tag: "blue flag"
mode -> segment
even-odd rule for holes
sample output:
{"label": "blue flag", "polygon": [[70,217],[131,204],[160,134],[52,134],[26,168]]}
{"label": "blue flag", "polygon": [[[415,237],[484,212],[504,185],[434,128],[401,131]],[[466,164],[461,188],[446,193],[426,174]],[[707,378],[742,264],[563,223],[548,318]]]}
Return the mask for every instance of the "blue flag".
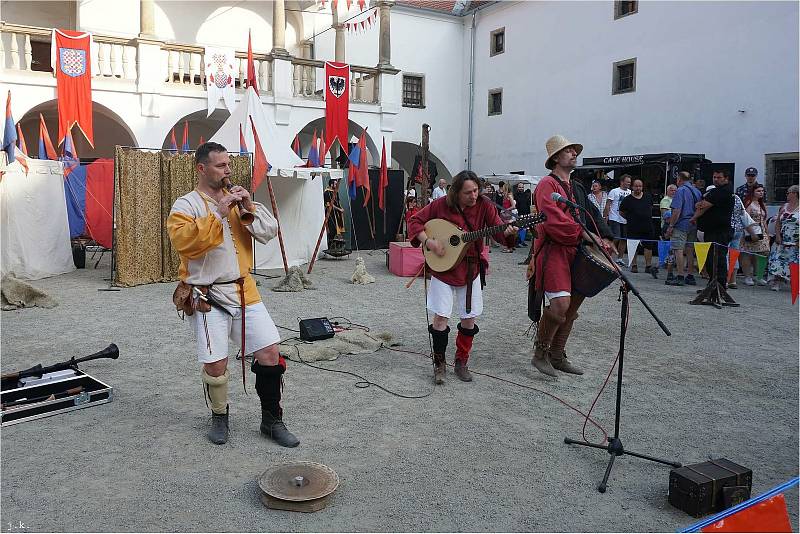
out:
{"label": "blue flag", "polygon": [[666,241],[660,240],[658,243],[658,250],[659,264],[664,265],[670,253],[670,249],[671,243],[670,241]]}

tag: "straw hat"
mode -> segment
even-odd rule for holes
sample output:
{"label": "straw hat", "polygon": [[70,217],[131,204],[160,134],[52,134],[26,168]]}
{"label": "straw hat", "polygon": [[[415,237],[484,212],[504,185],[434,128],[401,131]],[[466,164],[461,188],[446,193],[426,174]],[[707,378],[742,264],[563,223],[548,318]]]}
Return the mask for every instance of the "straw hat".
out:
{"label": "straw hat", "polygon": [[545,168],[552,170],[553,166],[552,157],[560,151],[570,146],[574,147],[578,155],[582,152],[583,146],[578,143],[571,143],[568,139],[561,135],[555,135],[547,140],[546,144],[547,158],[545,164]]}

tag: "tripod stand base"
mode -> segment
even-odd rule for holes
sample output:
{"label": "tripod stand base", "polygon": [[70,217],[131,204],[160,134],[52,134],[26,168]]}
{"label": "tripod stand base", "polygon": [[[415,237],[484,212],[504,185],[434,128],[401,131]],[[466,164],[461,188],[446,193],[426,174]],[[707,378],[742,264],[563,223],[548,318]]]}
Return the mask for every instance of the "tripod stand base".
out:
{"label": "tripod stand base", "polygon": [[733,307],[738,307],[740,306],[728,293],[724,285],[715,278],[713,278],[704,289],[700,291],[696,298],[688,303],[695,305],[703,304],[707,305],[711,305],[721,310],[722,306]]}
{"label": "tripod stand base", "polygon": [[621,440],[617,437],[613,437],[609,439],[608,445],[602,445],[579,440],[574,440],[565,436],[564,444],[574,444],[594,448],[606,450],[611,455],[603,478],[597,488],[600,493],[605,493],[607,488],[607,483],[615,460],[617,456],[628,455],[672,466],[678,468],[682,466],[681,463],[670,461],[639,453],[625,450]]}

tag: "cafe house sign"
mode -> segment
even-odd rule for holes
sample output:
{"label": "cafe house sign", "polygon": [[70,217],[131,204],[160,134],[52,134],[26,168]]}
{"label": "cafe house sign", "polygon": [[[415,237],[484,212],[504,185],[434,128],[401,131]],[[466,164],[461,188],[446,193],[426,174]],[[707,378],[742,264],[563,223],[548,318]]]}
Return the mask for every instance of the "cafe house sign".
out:
{"label": "cafe house sign", "polygon": [[627,155],[625,156],[614,156],[606,157],[602,158],[603,164],[610,164],[614,165],[619,164],[640,164],[644,163],[644,155]]}

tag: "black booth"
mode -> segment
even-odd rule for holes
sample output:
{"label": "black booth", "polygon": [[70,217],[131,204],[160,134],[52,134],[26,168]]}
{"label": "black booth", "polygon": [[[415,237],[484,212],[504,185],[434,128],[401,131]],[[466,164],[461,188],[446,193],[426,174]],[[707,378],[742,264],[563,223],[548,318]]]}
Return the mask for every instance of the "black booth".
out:
{"label": "black booth", "polygon": [[380,178],[380,168],[369,168],[369,175],[371,195],[364,208],[364,188],[358,187],[357,192],[357,198],[350,200],[350,208],[352,212],[352,227],[350,249],[355,250],[387,249],[398,231],[403,210],[405,185],[404,172],[400,170],[388,170],[388,185],[384,192],[385,196],[386,221],[384,226],[384,211],[379,208],[378,194]]}
{"label": "black booth", "polygon": [[[628,174],[634,179],[641,179],[644,184],[644,190],[651,193],[655,199],[660,199],[664,196],[667,185],[675,183],[678,173],[682,171],[688,171],[691,175],[700,177],[705,166],[712,163],[702,154],[670,153],[660,153],[658,154],[647,154],[583,158],[583,164],[575,169],[575,177],[587,186],[587,190],[593,179],[600,179],[605,189],[609,190],[618,186],[618,178],[624,174]],[[599,178],[609,171],[615,171],[615,179],[605,179]]]}

